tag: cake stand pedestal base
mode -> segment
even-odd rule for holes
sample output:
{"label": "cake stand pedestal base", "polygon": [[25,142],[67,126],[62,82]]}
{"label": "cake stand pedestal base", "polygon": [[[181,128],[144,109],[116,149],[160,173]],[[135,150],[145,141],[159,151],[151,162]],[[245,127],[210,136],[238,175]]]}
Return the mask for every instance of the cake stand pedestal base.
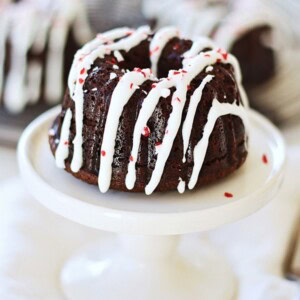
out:
{"label": "cake stand pedestal base", "polygon": [[[195,191],[190,191],[182,195],[175,192],[163,193],[155,193],[150,196],[140,194],[111,191],[102,195],[97,188],[79,181],[56,167],[49,149],[47,132],[53,120],[60,111],[59,107],[46,112],[27,127],[19,141],[18,156],[21,175],[30,192],[46,207],[56,213],[77,223],[93,228],[119,234],[103,240],[97,245],[84,249],[66,262],[61,273],[61,285],[67,299],[78,300],[197,300],[233,300],[238,291],[233,273],[224,256],[207,241],[201,241],[200,237],[189,234],[206,231],[243,218],[253,213],[262,207],[275,196],[282,181],[284,173],[285,153],[284,143],[278,130],[266,119],[253,111],[249,111],[250,124],[249,155],[243,167],[217,183]],[[227,199],[225,191],[232,193],[233,197]]]}
{"label": "cake stand pedestal base", "polygon": [[226,260],[208,241],[202,240],[197,236],[190,236],[179,239],[179,236],[162,236],[120,235],[119,238],[108,238],[98,245],[87,248],[72,257],[64,266],[61,275],[61,282],[64,293],[68,299],[76,300],[97,299],[117,300],[122,299],[135,299],[152,300],[156,299],[171,300],[193,300],[198,299],[221,300],[233,300],[236,289],[236,280]]}

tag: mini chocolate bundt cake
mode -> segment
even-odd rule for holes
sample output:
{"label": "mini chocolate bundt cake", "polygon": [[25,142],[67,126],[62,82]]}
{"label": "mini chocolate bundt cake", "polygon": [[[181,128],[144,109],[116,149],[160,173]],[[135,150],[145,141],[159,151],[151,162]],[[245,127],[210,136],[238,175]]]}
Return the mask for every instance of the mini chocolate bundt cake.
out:
{"label": "mini chocolate bundt cake", "polygon": [[186,185],[191,189],[213,182],[230,174],[243,164],[247,156],[247,98],[241,84],[241,77],[238,62],[233,56],[218,48],[209,39],[201,38],[194,41],[179,38],[179,31],[173,27],[162,28],[155,34],[145,25],[135,30],[127,28],[115,29],[99,35],[76,53],[69,76],[68,86],[62,106],[62,110],[55,120],[49,132],[50,145],[58,167],[63,168],[76,177],[90,184],[98,184],[101,192],[106,192],[109,188],[113,190],[151,193],[155,191],[163,192],[178,189],[182,194]]}

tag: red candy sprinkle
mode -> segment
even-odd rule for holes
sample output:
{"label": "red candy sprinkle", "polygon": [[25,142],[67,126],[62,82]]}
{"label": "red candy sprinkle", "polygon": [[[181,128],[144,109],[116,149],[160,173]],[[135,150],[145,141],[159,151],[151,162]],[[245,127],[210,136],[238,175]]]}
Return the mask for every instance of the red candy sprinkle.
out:
{"label": "red candy sprinkle", "polygon": [[64,145],[68,145],[69,143],[70,142],[66,141],[65,140]]}
{"label": "red candy sprinkle", "polygon": [[134,71],[141,73],[146,79],[146,75],[145,72],[141,71],[143,70],[139,68],[135,68]]}
{"label": "red candy sprinkle", "polygon": [[159,146],[163,143],[159,142],[156,142],[155,145],[157,146]]}
{"label": "red candy sprinkle", "polygon": [[83,68],[80,72],[80,73],[82,76],[85,72],[85,68]]}
{"label": "red candy sprinkle", "polygon": [[144,127],[144,134],[142,134],[146,137],[148,137],[150,134],[150,129],[148,127]]}
{"label": "red candy sprinkle", "polygon": [[210,57],[210,55],[208,54],[203,55],[206,57]]}
{"label": "red candy sprinkle", "polygon": [[268,159],[265,153],[264,155],[263,153],[262,160],[264,164],[268,164]]}
{"label": "red candy sprinkle", "polygon": [[133,83],[130,84],[130,89],[134,88],[133,87]]}
{"label": "red candy sprinkle", "polygon": [[187,90],[190,90],[191,88],[191,86],[189,85],[187,85]]}
{"label": "red candy sprinkle", "polygon": [[178,97],[176,97],[176,100],[179,102],[181,102],[181,99]]}
{"label": "red candy sprinkle", "polygon": [[156,87],[156,84],[152,84],[151,87],[154,88]]}
{"label": "red candy sprinkle", "polygon": [[158,51],[159,49],[158,45],[157,47],[153,48],[155,49],[149,51],[149,55],[152,56],[154,52]]}
{"label": "red candy sprinkle", "polygon": [[103,149],[101,152],[102,157],[103,156],[107,155],[106,154],[106,153]]}
{"label": "red candy sprinkle", "polygon": [[228,198],[232,198],[233,196],[233,194],[226,192],[225,191],[224,196]]}
{"label": "red candy sprinkle", "polygon": [[131,157],[130,155],[130,161],[133,161],[134,160],[132,155]]}
{"label": "red candy sprinkle", "polygon": [[222,55],[225,61],[226,59],[227,61],[228,54],[229,53],[223,53]]}
{"label": "red candy sprinkle", "polygon": [[217,59],[216,63],[217,61],[217,63],[221,63],[222,60],[221,59]]}
{"label": "red candy sprinkle", "polygon": [[175,44],[173,47],[173,50],[178,50],[179,48],[179,44]]}
{"label": "red candy sprinkle", "polygon": [[187,71],[186,70],[182,70],[182,73],[187,73]]}
{"label": "red candy sprinkle", "polygon": [[81,78],[79,78],[79,83],[82,84],[84,83],[84,80]]}
{"label": "red candy sprinkle", "polygon": [[174,71],[173,74],[176,75],[180,74],[180,72],[178,71]]}

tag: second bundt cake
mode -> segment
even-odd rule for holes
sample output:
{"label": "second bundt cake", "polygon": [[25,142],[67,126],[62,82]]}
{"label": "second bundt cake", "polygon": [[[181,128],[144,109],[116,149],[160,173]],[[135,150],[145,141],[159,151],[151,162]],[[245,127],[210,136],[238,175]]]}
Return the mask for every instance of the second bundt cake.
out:
{"label": "second bundt cake", "polygon": [[167,191],[176,189],[180,192],[184,191],[186,186],[191,189],[213,182],[231,173],[243,164],[247,156],[247,99],[242,86],[239,66],[237,61],[233,56],[218,48],[208,39],[203,38],[193,41],[180,38],[178,30],[172,27],[166,27],[153,34],[148,27],[141,27],[136,30],[125,28],[116,29],[99,35],[77,52],[69,76],[68,87],[60,113],[49,132],[50,145],[58,167],[64,168],[78,178],[92,184],[98,184],[101,192],[106,192],[109,188],[122,191],[144,192],[150,194],[155,191]]}

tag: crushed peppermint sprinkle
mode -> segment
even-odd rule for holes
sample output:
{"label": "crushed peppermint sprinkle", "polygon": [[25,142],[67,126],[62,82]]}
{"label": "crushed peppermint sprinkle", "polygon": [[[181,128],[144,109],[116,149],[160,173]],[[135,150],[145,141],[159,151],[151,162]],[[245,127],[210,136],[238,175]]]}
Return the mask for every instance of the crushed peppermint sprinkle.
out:
{"label": "crushed peppermint sprinkle", "polygon": [[132,155],[130,155],[130,161],[133,161],[134,159]]}
{"label": "crushed peppermint sprinkle", "polygon": [[148,95],[148,93],[144,90],[141,91],[146,95]]}
{"label": "crushed peppermint sprinkle", "polygon": [[82,92],[87,93],[89,91],[86,89]]}
{"label": "crushed peppermint sprinkle", "polygon": [[156,52],[159,50],[159,46],[156,47],[152,50],[149,51],[149,55],[151,56]]}
{"label": "crushed peppermint sprinkle", "polygon": [[158,147],[159,146],[163,143],[160,142],[156,142],[155,145],[156,146]]}
{"label": "crushed peppermint sprinkle", "polygon": [[156,84],[152,84],[151,87],[154,88],[156,87]]}
{"label": "crushed peppermint sprinkle", "polygon": [[229,54],[222,49],[220,48],[216,51],[220,54],[221,54],[225,61],[226,60],[227,60],[228,55]]}
{"label": "crushed peppermint sprinkle", "polygon": [[182,73],[179,71],[175,71],[174,70],[173,75],[177,75]]}
{"label": "crushed peppermint sprinkle", "polygon": [[179,102],[181,102],[181,99],[178,97],[176,97],[176,100]]}
{"label": "crushed peppermint sprinkle", "polygon": [[209,54],[205,54],[204,57],[210,57],[210,55]]}
{"label": "crushed peppermint sprinkle", "polygon": [[80,74],[83,75],[85,73],[86,69],[84,67],[82,70],[81,68]]}
{"label": "crushed peppermint sprinkle", "polygon": [[113,69],[119,69],[119,66],[117,65],[113,65]]}
{"label": "crushed peppermint sprinkle", "polygon": [[262,160],[264,164],[268,164],[268,159],[266,154],[263,154],[262,159]]}
{"label": "crushed peppermint sprinkle", "polygon": [[133,83],[130,84],[130,89],[134,88],[133,87]]}
{"label": "crushed peppermint sprinkle", "polygon": [[103,156],[107,155],[106,154],[106,153],[103,149],[101,152],[102,157]]}
{"label": "crushed peppermint sprinkle", "polygon": [[107,61],[107,63],[112,64],[113,64],[113,65],[117,63],[116,59],[113,57],[111,59]]}
{"label": "crushed peppermint sprinkle", "polygon": [[110,80],[111,80],[117,77],[116,73],[110,73]]}
{"label": "crushed peppermint sprinkle", "polygon": [[213,66],[208,66],[205,71],[208,72],[214,71],[213,70]]}
{"label": "crushed peppermint sprinkle", "polygon": [[65,140],[64,145],[69,145],[69,143],[70,142],[66,141]]}
{"label": "crushed peppermint sprinkle", "polygon": [[79,83],[82,84],[84,83],[84,80],[81,78],[79,78]]}
{"label": "crushed peppermint sprinkle", "polygon": [[143,72],[141,68],[134,68],[134,71],[141,73],[146,79],[146,73],[144,71]]}
{"label": "crushed peppermint sprinkle", "polygon": [[97,91],[97,88],[96,87],[91,90],[93,91]]}
{"label": "crushed peppermint sprinkle", "polygon": [[144,130],[143,134],[146,138],[147,137],[150,135],[150,130],[148,126],[146,126],[145,128],[144,126]]}
{"label": "crushed peppermint sprinkle", "polygon": [[228,192],[226,192],[225,191],[224,196],[228,198],[232,198],[233,196],[233,194]]}
{"label": "crushed peppermint sprinkle", "polygon": [[182,70],[182,73],[187,73],[187,71],[186,70]]}
{"label": "crushed peppermint sprinkle", "polygon": [[115,50],[114,53],[114,55],[118,61],[119,62],[123,61],[124,59],[121,53],[117,50]]}

